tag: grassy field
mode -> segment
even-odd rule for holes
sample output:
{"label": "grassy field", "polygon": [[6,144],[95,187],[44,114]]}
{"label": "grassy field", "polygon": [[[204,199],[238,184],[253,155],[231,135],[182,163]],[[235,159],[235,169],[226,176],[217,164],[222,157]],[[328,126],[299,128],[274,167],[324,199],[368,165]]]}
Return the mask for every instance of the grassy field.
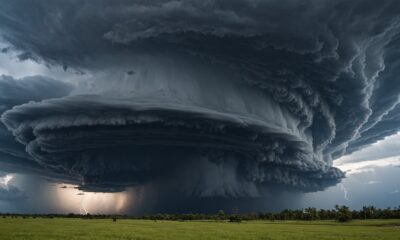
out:
{"label": "grassy field", "polygon": [[315,239],[322,240],[326,239],[339,240],[351,239],[376,240],[383,239],[387,240],[394,239],[400,239],[400,220],[377,220],[355,221],[343,224],[330,221],[305,222],[301,221],[284,221],[268,222],[256,221],[237,223],[202,221],[179,222],[140,220],[119,220],[113,223],[111,219],[100,220],[66,219],[62,218],[46,219],[36,218],[18,219],[6,218],[0,220],[0,240],[38,239],[42,240],[51,239],[63,240],[88,239],[98,240],[107,239],[136,239],[144,240],[173,239],[171,240],[188,239],[192,240],[201,239],[261,239],[265,240],[272,239],[302,239],[306,240]]}

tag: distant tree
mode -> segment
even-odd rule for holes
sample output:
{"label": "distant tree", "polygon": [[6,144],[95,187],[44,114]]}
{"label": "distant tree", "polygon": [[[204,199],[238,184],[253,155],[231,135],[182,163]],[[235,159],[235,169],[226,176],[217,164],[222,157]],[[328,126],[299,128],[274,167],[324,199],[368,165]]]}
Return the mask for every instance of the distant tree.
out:
{"label": "distant tree", "polygon": [[270,221],[274,222],[275,220],[275,214],[270,214],[269,219]]}
{"label": "distant tree", "polygon": [[377,215],[378,210],[373,206],[363,206],[363,207],[360,213],[361,213],[362,217],[365,219],[371,219],[379,217]]}
{"label": "distant tree", "polygon": [[236,214],[232,215],[229,217],[229,222],[240,223],[242,220],[241,216],[240,216]]}
{"label": "distant tree", "polygon": [[316,220],[320,217],[318,217],[318,213],[316,209],[316,208],[309,207],[304,210],[304,214],[305,216],[304,220]]}
{"label": "distant tree", "polygon": [[285,209],[279,213],[279,219],[284,220],[289,220],[291,219],[293,214],[291,210],[289,209]]}
{"label": "distant tree", "polygon": [[343,206],[336,205],[335,207],[336,211],[336,220],[340,222],[347,222],[351,220],[352,219],[352,215],[349,209],[349,207],[343,205]]}
{"label": "distant tree", "polygon": [[223,210],[219,210],[217,214],[217,219],[222,221],[223,220],[227,219],[226,218],[226,216]]}
{"label": "distant tree", "polygon": [[229,217],[229,222],[233,222],[240,223],[242,221],[242,217],[239,214],[239,210],[236,206],[233,210],[233,214]]}
{"label": "distant tree", "polygon": [[318,211],[318,215],[321,220],[325,220],[329,219],[328,211],[324,210],[325,209],[321,209]]}
{"label": "distant tree", "polygon": [[117,217],[115,216],[112,218],[113,222],[116,222],[117,221]]}

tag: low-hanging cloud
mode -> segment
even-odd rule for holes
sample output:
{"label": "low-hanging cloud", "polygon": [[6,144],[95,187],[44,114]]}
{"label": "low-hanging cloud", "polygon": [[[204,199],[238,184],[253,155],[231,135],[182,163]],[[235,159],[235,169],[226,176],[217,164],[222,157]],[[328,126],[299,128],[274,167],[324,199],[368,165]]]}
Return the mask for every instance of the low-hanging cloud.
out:
{"label": "low-hanging cloud", "polygon": [[221,178],[227,177],[227,187],[236,178],[257,183],[272,182],[300,188],[321,188],[327,182],[335,182],[342,174],[317,157],[312,150],[302,138],[271,124],[267,124],[259,119],[235,114],[223,113],[204,108],[151,102],[142,102],[138,99],[123,100],[92,96],[81,96],[50,100],[35,104],[25,104],[3,114],[3,121],[16,137],[18,141],[25,144],[27,152],[40,164],[52,169],[65,171],[82,177],[85,185],[135,185],[172,172],[177,168],[187,165],[186,161],[205,161],[209,162],[203,173],[211,177],[213,165],[221,169],[214,173],[215,183]]}
{"label": "low-hanging cloud", "polygon": [[397,79],[400,20],[398,16],[400,5],[395,1],[291,1],[220,0],[202,1],[63,1],[19,1],[3,0],[0,12],[0,35],[23,60],[28,58],[51,65],[55,64],[89,73],[94,77],[78,90],[84,94],[28,103],[6,111],[2,116],[2,121],[19,142],[25,145],[26,152],[33,161],[49,171],[65,174],[80,181],[82,189],[97,191],[119,191],[124,188],[162,179],[183,179],[182,190],[190,196],[259,196],[265,188],[276,185],[309,191],[318,190],[337,183],[345,174],[331,165],[333,160],[362,148],[398,131],[400,85],[396,83]]}
{"label": "low-hanging cloud", "polygon": [[[30,102],[57,97],[62,97],[68,95],[73,89],[71,85],[46,77],[40,76],[33,76],[20,79],[15,79],[10,76],[2,75],[0,78],[0,113],[13,108],[15,106]],[[41,167],[34,161],[30,155],[26,153],[24,145],[16,141],[14,136],[6,128],[3,123],[0,123],[0,154],[2,170],[6,170],[10,172],[16,171],[20,171],[24,169],[40,169]]]}

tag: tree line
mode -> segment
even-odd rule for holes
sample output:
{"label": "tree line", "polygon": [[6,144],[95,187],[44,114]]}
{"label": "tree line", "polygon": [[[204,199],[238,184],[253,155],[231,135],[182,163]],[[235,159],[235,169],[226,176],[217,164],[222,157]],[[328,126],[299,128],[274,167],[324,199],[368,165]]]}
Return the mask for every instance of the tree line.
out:
{"label": "tree line", "polygon": [[227,214],[221,210],[214,214],[195,214],[191,213],[183,214],[157,214],[137,216],[121,215],[89,214],[84,215],[71,213],[69,214],[22,214],[0,213],[1,218],[39,218],[72,218],[95,219],[111,219],[115,222],[118,219],[134,219],[151,220],[155,221],[159,220],[178,221],[205,220],[225,221],[236,222],[256,220],[270,221],[281,220],[301,220],[305,221],[326,220],[335,220],[341,222],[345,222],[354,219],[364,220],[371,219],[400,219],[400,207],[382,209],[371,206],[365,206],[359,210],[352,210],[348,207],[343,205],[337,205],[332,209],[317,209],[313,207],[295,210],[285,209],[279,212],[240,213],[238,209],[234,209],[231,213]]}

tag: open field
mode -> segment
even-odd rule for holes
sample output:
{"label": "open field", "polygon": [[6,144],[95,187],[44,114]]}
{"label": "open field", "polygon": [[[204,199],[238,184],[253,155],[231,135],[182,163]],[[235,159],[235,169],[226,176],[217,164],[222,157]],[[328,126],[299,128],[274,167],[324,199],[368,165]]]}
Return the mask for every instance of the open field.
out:
{"label": "open field", "polygon": [[338,223],[331,221],[315,221],[311,222],[299,221],[253,221],[238,223],[203,221],[176,222],[168,221],[134,220],[119,220],[114,223],[111,219],[93,220],[58,218],[51,219],[31,218],[24,219],[20,218],[0,218],[0,240],[38,239],[42,240],[51,239],[63,240],[88,239],[98,240],[107,239],[135,239],[146,240],[171,239],[175,240],[184,239],[262,239],[266,240],[271,239],[316,239],[320,240],[327,239],[338,240],[353,239],[374,240],[383,239],[387,240],[394,239],[400,240],[400,220],[377,220],[355,221],[347,223]]}

